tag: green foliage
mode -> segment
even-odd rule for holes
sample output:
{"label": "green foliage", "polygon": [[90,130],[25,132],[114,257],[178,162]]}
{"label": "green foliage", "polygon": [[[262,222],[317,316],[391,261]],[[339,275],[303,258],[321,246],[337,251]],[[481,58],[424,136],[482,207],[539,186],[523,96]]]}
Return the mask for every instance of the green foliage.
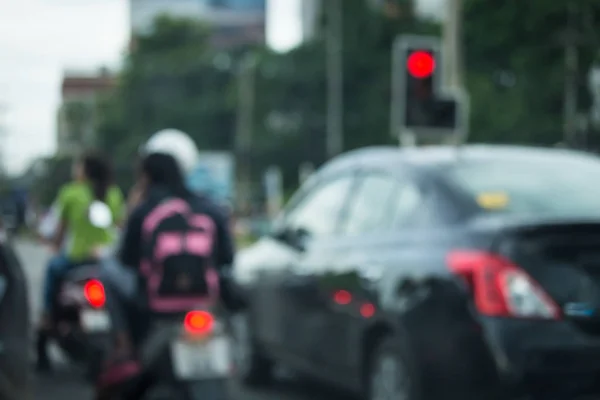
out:
{"label": "green foliage", "polygon": [[[496,143],[553,144],[560,140],[562,134],[564,74],[564,50],[559,39],[561,31],[567,24],[567,2],[505,0],[493,7],[485,0],[464,0],[464,46],[466,53],[466,82],[471,98],[471,141]],[[160,17],[152,34],[138,38],[134,49],[128,56],[116,90],[101,102],[99,109],[99,133],[101,146],[115,156],[122,165],[129,165],[138,145],[159,129],[176,128],[189,133],[201,149],[233,150],[239,78],[236,66],[236,54],[228,54],[230,66],[219,67],[218,56],[210,46],[208,28],[194,21]],[[317,165],[325,161],[327,71],[325,37],[321,34],[312,41],[285,54],[278,54],[266,49],[254,49],[257,60],[252,135],[251,173],[254,181],[259,183],[262,172],[270,165],[278,165],[283,168],[285,188],[296,187],[298,165],[307,161]],[[370,145],[397,143],[389,134],[392,42],[397,35],[404,33],[440,35],[439,25],[415,18],[412,0],[388,0],[385,12],[372,8],[372,0],[343,0],[344,114],[344,134],[345,150]],[[590,104],[585,86],[587,69],[598,54],[600,3],[589,0],[572,0],[578,7],[578,28],[587,41],[580,47],[579,102],[582,110]],[[321,33],[329,21],[323,12]]]}
{"label": "green foliage", "polygon": [[45,160],[45,168],[40,175],[36,176],[31,183],[31,194],[38,204],[44,206],[49,206],[55,200],[61,186],[68,182],[71,178],[71,170],[73,162],[73,158],[60,156],[51,158]]}
{"label": "green foliage", "polygon": [[[198,22],[162,17],[157,20],[152,34],[137,38],[134,50],[129,54],[116,91],[104,99],[99,106],[99,144],[121,161],[130,160],[140,143],[157,130],[165,128],[177,128],[189,133],[202,149],[232,149],[239,81],[233,68],[219,69],[214,66],[215,55],[208,44],[209,30]],[[326,107],[326,58],[324,37],[318,38],[286,54],[277,54],[265,49],[257,49],[256,93],[253,120],[252,174],[254,182],[259,182],[261,173],[271,164],[283,167],[286,188],[297,185],[297,169],[302,162],[310,162],[319,166],[325,159]],[[433,24],[418,21],[413,17],[412,3],[407,0],[397,0],[400,12],[390,17],[372,8],[363,0],[345,0],[344,5],[344,34],[345,148],[350,149],[366,145],[390,143],[389,120],[391,44],[395,35],[401,32],[436,33],[438,28]],[[323,27],[328,23],[323,17]]]}
{"label": "green foliage", "polygon": [[[58,192],[63,185],[71,181],[72,177],[72,173],[73,158],[68,156],[58,156],[49,158],[43,160],[44,168],[34,172],[30,170],[27,174],[16,181],[16,186],[22,186],[28,189],[35,202],[41,206],[47,207],[56,199]],[[133,166],[129,163],[119,163],[115,169],[115,183],[125,192],[130,188],[133,183]],[[0,179],[0,195],[6,190],[10,190],[14,185],[2,185],[6,182]]]}
{"label": "green foliage", "polygon": [[[285,187],[297,187],[298,165],[307,161],[317,165],[325,161],[327,72],[326,67],[326,44],[323,37],[318,37],[314,40],[285,54],[276,54],[266,51],[259,54],[259,68],[257,84],[256,124],[254,128],[256,156],[254,165],[257,171],[263,171],[270,163],[283,167]],[[345,0],[343,9],[344,107],[344,132],[345,150],[371,145],[396,143],[389,135],[391,84],[391,48],[395,36],[404,32],[439,35],[439,28],[436,24],[415,19],[410,1],[397,1],[401,11],[397,17],[390,18],[378,10],[373,10],[365,0]],[[322,20],[324,30],[328,18]]]}
{"label": "green foliage", "polygon": [[140,144],[156,131],[167,128],[176,128],[190,134],[201,149],[224,149],[230,146],[234,124],[233,105],[225,95],[232,78],[231,71],[217,69],[213,64],[215,54],[209,50],[209,30],[196,21],[159,17],[156,22],[153,34],[137,38],[135,47],[128,57],[116,90],[101,101],[99,108],[98,136],[100,146],[114,154],[119,161],[130,160]]}
{"label": "green foliage", "polygon": [[[585,44],[578,47],[580,56],[578,82],[580,110],[586,110],[589,105],[587,93],[587,72],[597,52],[597,44],[600,37],[597,24],[600,16],[600,3],[584,0],[575,0],[567,2],[537,0],[525,2],[514,0],[506,0],[490,8],[490,3],[482,0],[464,0],[464,36],[466,53],[467,83],[471,98],[471,140],[476,141],[551,145],[561,140],[563,123],[563,98],[565,79],[563,35],[568,23],[568,4],[576,6],[576,26]],[[515,80],[508,85],[503,85],[499,78],[503,72]]]}

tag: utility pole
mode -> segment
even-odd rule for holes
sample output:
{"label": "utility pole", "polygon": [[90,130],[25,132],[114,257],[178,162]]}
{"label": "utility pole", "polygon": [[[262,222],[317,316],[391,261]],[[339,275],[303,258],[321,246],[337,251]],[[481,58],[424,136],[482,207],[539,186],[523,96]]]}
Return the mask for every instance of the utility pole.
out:
{"label": "utility pole", "polygon": [[442,56],[443,80],[443,85],[455,89],[462,89],[463,83],[462,41],[462,12],[463,0],[447,0],[446,5],[446,12],[443,27],[443,52]]}
{"label": "utility pole", "polygon": [[238,101],[235,140],[234,144],[237,155],[237,175],[238,179],[237,202],[238,208],[244,209],[248,207],[251,194],[251,159],[252,136],[254,124],[255,94],[255,82],[257,62],[255,55],[248,52],[241,62],[239,70]]}
{"label": "utility pole", "polygon": [[577,27],[577,20],[578,10],[575,2],[567,2],[568,19],[566,33],[564,39],[565,65],[564,102],[564,141],[567,146],[571,147],[575,145],[577,134],[577,87],[578,57],[578,46],[579,37]]}
{"label": "utility pole", "polygon": [[343,54],[342,50],[343,46],[343,21],[342,0],[326,0],[325,4],[327,15],[327,105],[327,129],[326,144],[327,156],[331,158],[339,154],[343,151],[344,144],[343,137],[344,106],[343,101]]}

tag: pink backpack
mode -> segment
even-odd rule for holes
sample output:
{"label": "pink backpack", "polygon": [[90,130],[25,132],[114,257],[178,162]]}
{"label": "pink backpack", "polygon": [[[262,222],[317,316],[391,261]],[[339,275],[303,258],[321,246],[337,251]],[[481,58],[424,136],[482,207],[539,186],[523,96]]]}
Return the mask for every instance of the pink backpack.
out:
{"label": "pink backpack", "polygon": [[155,312],[182,312],[217,301],[219,294],[218,275],[212,264],[215,236],[215,224],[212,218],[202,213],[195,213],[190,205],[181,198],[169,198],[154,208],[143,221],[142,230],[142,256],[141,271],[147,280],[148,307]]}

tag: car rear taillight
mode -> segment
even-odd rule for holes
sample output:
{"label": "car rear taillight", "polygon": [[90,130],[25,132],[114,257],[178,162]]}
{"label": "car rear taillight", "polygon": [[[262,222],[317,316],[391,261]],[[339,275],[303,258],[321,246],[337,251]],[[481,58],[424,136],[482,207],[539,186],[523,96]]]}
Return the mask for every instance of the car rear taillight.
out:
{"label": "car rear taillight", "polygon": [[100,308],[104,306],[106,301],[105,291],[103,285],[100,281],[96,280],[90,280],[85,283],[84,290],[84,294],[86,299],[91,306],[95,308]]}
{"label": "car rear taillight", "polygon": [[196,335],[203,335],[212,332],[214,325],[214,318],[212,314],[206,311],[191,311],[186,314],[184,321],[184,327],[185,331],[189,334]]}
{"label": "car rear taillight", "polygon": [[547,319],[558,319],[562,316],[559,307],[531,276],[512,262],[498,255],[480,251],[455,251],[448,254],[447,261],[449,269],[465,280],[472,292],[477,310],[483,315],[501,317]]}

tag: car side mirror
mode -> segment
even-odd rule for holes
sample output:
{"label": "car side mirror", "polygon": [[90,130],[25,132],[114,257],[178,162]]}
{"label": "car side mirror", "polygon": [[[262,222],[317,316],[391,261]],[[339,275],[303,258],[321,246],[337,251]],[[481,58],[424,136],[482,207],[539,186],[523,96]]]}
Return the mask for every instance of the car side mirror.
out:
{"label": "car side mirror", "polygon": [[273,232],[273,237],[300,251],[305,251],[307,242],[310,236],[309,232],[303,228],[284,228]]}
{"label": "car side mirror", "polygon": [[310,233],[305,229],[300,227],[289,231],[286,243],[287,242],[290,246],[301,252],[306,250],[308,240],[310,239]]}
{"label": "car side mirror", "polygon": [[311,236],[310,232],[304,228],[301,227],[295,230],[295,239],[296,247],[303,251],[304,250],[306,249],[309,239],[310,241]]}
{"label": "car side mirror", "polygon": [[287,241],[288,229],[281,227],[277,227],[279,228],[272,229],[269,234],[269,236],[279,241]]}

